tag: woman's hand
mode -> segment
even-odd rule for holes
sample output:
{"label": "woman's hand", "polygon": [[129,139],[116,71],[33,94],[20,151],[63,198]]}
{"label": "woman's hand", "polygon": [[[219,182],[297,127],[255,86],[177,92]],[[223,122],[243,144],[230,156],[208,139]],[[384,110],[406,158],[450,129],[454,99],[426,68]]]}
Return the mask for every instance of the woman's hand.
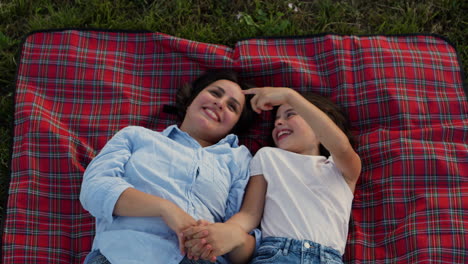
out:
{"label": "woman's hand", "polygon": [[184,245],[185,241],[183,234],[183,231],[189,227],[197,225],[197,221],[191,216],[184,211],[176,205],[171,202],[168,202],[163,211],[162,218],[164,221],[177,235],[179,243],[179,248],[182,255],[185,255]]}
{"label": "woman's hand", "polygon": [[202,219],[197,221],[197,226],[193,226],[186,229],[182,232],[183,237],[185,242],[190,241],[194,239],[194,235],[197,234],[197,238],[199,243],[192,243],[193,245],[190,249],[185,246],[187,243],[184,244],[186,249],[187,257],[190,259],[196,259],[194,260],[202,259],[214,262],[216,261],[216,256],[212,254],[211,245],[206,244],[206,239],[204,239],[208,234],[204,227],[214,223]]}
{"label": "woman's hand", "polygon": [[196,220],[171,201],[149,194],[143,192],[133,188],[127,188],[120,196],[114,208],[114,214],[120,216],[143,217],[161,217],[171,230],[173,230],[177,235],[179,242],[179,247],[182,254],[185,255],[183,244],[185,242],[182,235],[182,231],[191,226],[197,225]]}
{"label": "woman's hand", "polygon": [[[205,226],[198,226],[189,228],[183,232],[185,237],[189,237],[192,239],[185,241],[185,246],[188,250],[189,255],[197,256],[210,261],[215,261],[216,257],[228,253],[243,243],[243,236],[247,234],[238,225],[226,223],[215,223]],[[206,251],[209,250],[209,253]]]}
{"label": "woman's hand", "polygon": [[251,101],[252,109],[259,114],[263,111],[267,111],[272,110],[274,106],[276,106],[288,103],[291,96],[292,96],[296,93],[293,89],[289,88],[279,87],[265,87],[261,88],[252,88],[247,90],[243,90],[244,95],[250,94],[254,95]]}

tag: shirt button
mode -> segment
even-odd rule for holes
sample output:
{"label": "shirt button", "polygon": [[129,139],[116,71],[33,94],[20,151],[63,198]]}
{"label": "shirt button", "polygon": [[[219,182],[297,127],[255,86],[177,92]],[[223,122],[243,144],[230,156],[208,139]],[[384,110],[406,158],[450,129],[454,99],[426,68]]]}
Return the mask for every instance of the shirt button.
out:
{"label": "shirt button", "polygon": [[307,242],[305,242],[304,245],[305,248],[310,248],[310,244]]}

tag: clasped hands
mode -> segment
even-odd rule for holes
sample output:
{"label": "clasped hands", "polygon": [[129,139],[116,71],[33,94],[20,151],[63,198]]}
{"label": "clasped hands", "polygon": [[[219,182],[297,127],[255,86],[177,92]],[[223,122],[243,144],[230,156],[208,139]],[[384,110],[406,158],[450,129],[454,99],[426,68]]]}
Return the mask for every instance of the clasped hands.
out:
{"label": "clasped hands", "polygon": [[197,225],[189,227],[182,231],[180,237],[183,241],[182,242],[183,248],[181,248],[181,253],[191,259],[197,260],[201,259],[215,262],[217,257],[225,254],[231,251],[240,244],[242,243],[239,236],[240,232],[241,232],[240,227],[234,224],[224,223],[212,223],[205,220],[198,220]]}

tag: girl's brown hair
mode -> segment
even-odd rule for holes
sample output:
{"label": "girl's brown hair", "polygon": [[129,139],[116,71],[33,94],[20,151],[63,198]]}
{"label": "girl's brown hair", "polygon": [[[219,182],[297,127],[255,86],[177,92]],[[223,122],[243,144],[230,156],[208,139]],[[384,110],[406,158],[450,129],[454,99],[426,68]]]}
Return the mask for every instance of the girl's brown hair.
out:
{"label": "girl's brown hair", "polygon": [[[338,105],[326,97],[320,95],[315,93],[310,92],[302,93],[302,96],[326,114],[343,132],[347,136],[349,141],[353,147],[355,143],[355,138],[350,128],[349,122],[345,115]],[[324,156],[330,156],[330,152],[320,143],[320,154]]]}
{"label": "girl's brown hair", "polygon": [[[343,132],[347,137],[353,147],[355,143],[355,138],[351,130],[350,131],[350,126],[348,120],[345,115],[339,107],[339,106],[329,99],[328,98],[312,92],[301,92],[301,95],[307,100],[318,108],[328,116]],[[330,156],[330,152],[320,143],[319,150],[321,155],[326,157]],[[276,112],[278,108],[276,108],[275,111],[274,116],[276,116]]]}

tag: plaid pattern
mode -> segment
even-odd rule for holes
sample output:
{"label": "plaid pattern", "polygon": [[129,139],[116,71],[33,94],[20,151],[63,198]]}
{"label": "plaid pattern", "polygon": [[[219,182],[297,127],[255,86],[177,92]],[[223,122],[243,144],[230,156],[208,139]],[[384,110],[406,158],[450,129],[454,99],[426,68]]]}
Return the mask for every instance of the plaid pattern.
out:
{"label": "plaid pattern", "polygon": [[[314,91],[329,97],[344,109],[357,136],[357,151],[363,160],[363,172],[355,194],[345,261],[352,263],[468,263],[468,106],[462,83],[461,70],[455,50],[443,38],[427,35],[387,36],[353,36],[321,35],[308,37],[252,39],[239,41],[234,48],[191,41],[157,33],[145,33],[63,30],[31,33],[23,44],[17,76],[14,139],[11,182],[2,243],[3,263],[81,263],[91,247],[94,231],[94,220],[81,206],[78,199],[83,172],[87,165],[116,131],[128,125],[138,125],[160,130],[175,122],[175,117],[162,111],[164,104],[172,104],[177,87],[191,81],[208,68],[230,68],[238,70],[258,86],[288,86],[300,91]],[[252,134],[240,139],[254,151],[265,144],[271,127],[271,116],[265,112],[254,126]]]}

